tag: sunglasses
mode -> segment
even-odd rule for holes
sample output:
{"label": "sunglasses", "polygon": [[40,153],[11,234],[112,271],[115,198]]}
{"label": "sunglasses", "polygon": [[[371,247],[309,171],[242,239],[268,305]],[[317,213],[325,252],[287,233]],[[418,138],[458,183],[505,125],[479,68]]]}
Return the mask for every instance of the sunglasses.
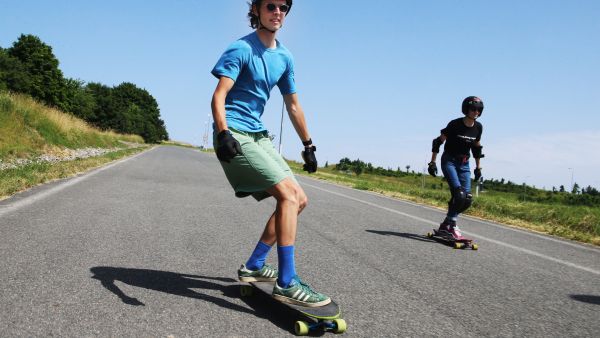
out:
{"label": "sunglasses", "polygon": [[[275,4],[270,3],[266,5],[266,7],[269,12],[273,12],[275,11],[277,7]],[[284,4],[285,5],[281,5],[278,7],[281,13],[287,13],[289,9],[289,6]]]}

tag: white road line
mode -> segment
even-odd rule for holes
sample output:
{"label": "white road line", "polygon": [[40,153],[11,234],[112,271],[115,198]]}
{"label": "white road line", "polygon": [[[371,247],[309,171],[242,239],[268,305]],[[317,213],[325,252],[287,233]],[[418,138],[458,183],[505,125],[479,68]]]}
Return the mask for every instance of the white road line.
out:
{"label": "white road line", "polygon": [[151,148],[135,155],[124,159],[119,160],[103,167],[98,168],[86,173],[81,176],[77,176],[73,178],[68,178],[63,182],[49,189],[40,192],[6,205],[0,205],[0,217],[6,214],[14,211],[25,206],[30,205],[36,202],[54,194],[66,188],[74,185],[91,177],[96,174],[101,172],[126,161],[134,158],[156,148]]}
{"label": "white road line", "polygon": [[[466,231],[461,231],[465,234],[480,239],[515,250],[551,261],[588,272],[598,275],[600,275],[600,271],[549,256],[530,250],[499,241]],[[325,189],[311,184],[304,183],[302,184],[313,188],[319,190],[367,205],[384,210],[423,222],[435,226],[439,225],[436,222],[389,208],[385,207],[340,193]]]}

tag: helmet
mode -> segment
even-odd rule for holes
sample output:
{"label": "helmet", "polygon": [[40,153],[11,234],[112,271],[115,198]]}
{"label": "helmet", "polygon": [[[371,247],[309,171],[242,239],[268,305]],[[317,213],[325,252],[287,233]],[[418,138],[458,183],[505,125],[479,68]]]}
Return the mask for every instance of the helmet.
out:
{"label": "helmet", "polygon": [[[252,0],[250,4],[249,9],[248,17],[250,20],[250,26],[253,28],[258,28],[260,23],[258,16],[254,15],[253,11],[252,9],[255,4],[257,7],[261,5],[263,0]],[[291,10],[293,2],[293,0],[286,0],[286,4],[289,6],[288,10],[285,14],[285,16],[287,16]]]}
{"label": "helmet", "polygon": [[465,98],[462,103],[462,113],[466,116],[471,108],[476,108],[479,112],[479,117],[482,114],[484,107],[483,101],[478,97],[474,96],[470,96],[466,98]]}

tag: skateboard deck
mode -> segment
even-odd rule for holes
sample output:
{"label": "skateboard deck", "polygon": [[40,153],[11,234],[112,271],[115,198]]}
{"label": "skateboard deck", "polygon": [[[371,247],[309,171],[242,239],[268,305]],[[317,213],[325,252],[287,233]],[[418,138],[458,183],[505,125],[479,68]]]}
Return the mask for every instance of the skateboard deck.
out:
{"label": "skateboard deck", "polygon": [[244,297],[251,296],[257,291],[267,297],[278,303],[283,305],[305,317],[311,319],[311,322],[303,321],[299,320],[295,322],[295,333],[298,335],[306,335],[311,331],[322,328],[326,331],[331,331],[335,333],[342,333],[346,331],[346,322],[341,318],[341,311],[339,305],[332,300],[329,304],[317,307],[311,307],[288,303],[280,301],[272,297],[274,282],[250,282],[249,285],[241,285],[240,293]]}
{"label": "skateboard deck", "polygon": [[456,249],[463,249],[470,248],[473,250],[478,250],[478,245],[472,241],[474,240],[465,238],[460,240],[457,240],[440,235],[436,229],[433,229],[433,233],[429,231],[426,236],[444,244],[450,245]]}

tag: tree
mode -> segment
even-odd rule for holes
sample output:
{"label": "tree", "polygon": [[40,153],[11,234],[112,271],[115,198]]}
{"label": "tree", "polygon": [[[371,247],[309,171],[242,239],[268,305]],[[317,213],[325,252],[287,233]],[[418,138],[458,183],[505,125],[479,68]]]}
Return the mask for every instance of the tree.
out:
{"label": "tree", "polygon": [[29,75],[30,79],[27,83],[27,88],[21,88],[19,91],[26,93],[37,99],[42,101],[49,105],[54,106],[66,111],[68,108],[66,100],[66,90],[65,81],[62,71],[58,68],[59,62],[52,52],[52,48],[44,43],[36,36],[22,34],[12,47],[7,50],[8,55],[19,60],[23,67],[23,70]]}
{"label": "tree", "polygon": [[564,185],[560,185],[559,190],[559,192],[565,192],[565,190]]}
{"label": "tree", "polygon": [[579,188],[579,185],[577,183],[573,183],[575,184],[573,185],[571,193],[574,194],[578,194],[580,186]]}
{"label": "tree", "polygon": [[410,167],[410,165],[406,165],[405,169],[406,167],[406,171],[408,174]]}
{"label": "tree", "polygon": [[0,48],[0,90],[9,90],[15,92],[25,93],[31,85],[31,77],[20,60],[9,55],[8,50]]}

